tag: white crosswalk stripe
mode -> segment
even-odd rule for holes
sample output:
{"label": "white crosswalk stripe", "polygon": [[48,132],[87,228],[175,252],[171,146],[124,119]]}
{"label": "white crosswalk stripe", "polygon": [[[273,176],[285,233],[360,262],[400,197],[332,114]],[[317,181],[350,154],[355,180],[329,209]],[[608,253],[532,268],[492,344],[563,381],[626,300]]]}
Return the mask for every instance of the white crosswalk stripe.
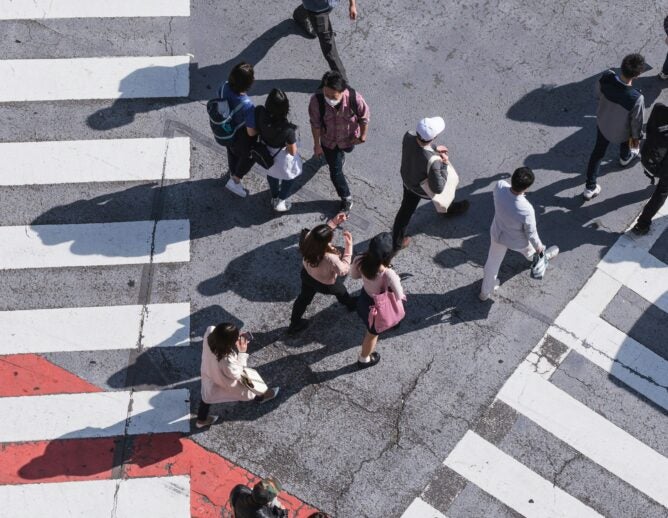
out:
{"label": "white crosswalk stripe", "polygon": [[119,518],[135,518],[141,516],[184,518],[190,517],[190,479],[185,476],[160,477],[113,480],[98,480],[74,482],[62,482],[43,484],[28,484],[0,486],[0,500],[3,504],[3,513],[14,518],[62,517],[88,518],[101,516]]}
{"label": "white crosswalk stripe", "polygon": [[189,260],[189,220],[161,220],[156,223],[152,221],[139,221],[108,223],[20,226],[0,227],[0,241],[4,244],[0,250],[0,270],[9,269],[113,265],[131,264],[181,262]]}
{"label": "white crosswalk stripe", "polygon": [[189,179],[190,147],[190,139],[183,137],[168,138],[148,138],[101,140],[26,142],[14,143],[0,143],[0,155],[2,159],[0,166],[0,186],[102,182],[145,181],[167,179]]}
{"label": "white crosswalk stripe", "polygon": [[0,336],[1,350],[3,354],[18,354],[60,352],[93,351],[124,349],[133,349],[138,347],[138,338],[141,329],[141,348],[184,346],[189,344],[189,327],[190,303],[177,303],[175,304],[150,304],[146,306],[136,305],[44,309],[5,311],[0,312]]}
{"label": "white crosswalk stripe", "polygon": [[[0,400],[0,410],[6,418],[0,429],[0,448],[43,450],[48,471],[60,468],[48,459],[49,450],[57,451],[65,444],[99,445],[111,439],[113,451],[104,446],[104,468],[100,468],[99,447],[93,447],[79,460],[86,474],[59,473],[54,479],[41,471],[33,473],[0,485],[0,514],[19,518],[53,516],[133,518],[137,516],[164,516],[183,518],[191,516],[190,477],[172,475],[171,468],[149,479],[126,471],[129,441],[117,440],[127,435],[151,444],[153,433],[167,442],[190,430],[190,391],[182,386],[195,380],[181,380],[160,390],[132,390],[139,382],[131,377],[117,385],[109,379],[106,390],[97,392],[89,380],[67,381],[68,373],[52,361],[54,372],[61,372],[66,380],[42,378],[50,385],[47,390],[31,384],[20,398],[21,391],[6,390]],[[113,374],[124,377],[137,365],[131,363],[148,352],[164,355],[180,352],[190,345],[190,303],[178,300],[172,303],[116,304],[101,292],[98,300],[107,305],[78,307],[64,296],[60,307],[0,310],[0,354],[5,356],[17,379],[32,381],[31,365],[48,365],[38,354],[48,354],[69,358],[80,353],[105,351],[99,357],[132,359],[127,368]],[[13,270],[34,269],[35,284],[38,288],[47,269],[70,267],[75,277],[79,268],[100,267],[99,274],[113,276],[120,265],[186,262],[190,261],[190,223],[188,219],[162,219],[146,221],[103,221],[80,224],[73,213],[66,222],[50,218],[47,224],[0,225],[0,270],[9,277]],[[0,186],[26,192],[35,186],[60,185],[86,197],[84,184],[108,182],[157,182],[190,178],[190,138],[164,138],[162,134],[107,140],[86,129],[93,140],[82,140],[0,143]],[[75,57],[0,60],[0,103],[168,98],[187,98],[190,88],[190,56]],[[21,20],[162,17],[171,31],[171,17],[190,15],[190,0],[0,0],[0,20]],[[50,288],[48,306],[59,303],[57,285]],[[111,469],[119,454],[125,457],[119,470]],[[103,480],[77,480],[76,476],[104,476]],[[151,300],[152,291],[146,297],[140,289],[140,300]],[[144,203],[152,207],[153,193]],[[55,130],[63,121],[53,121]],[[82,372],[69,375],[75,380]],[[120,385],[125,390],[109,390]]]}
{"label": "white crosswalk stripe", "polygon": [[[0,430],[0,442],[18,442],[44,440],[123,436],[126,433],[133,435],[152,433],[185,432],[189,430],[189,393],[185,388],[160,391],[124,391],[50,395],[0,398],[0,411],[6,416],[17,416],[13,419],[7,419]],[[129,423],[126,431],[126,418]]]}
{"label": "white crosswalk stripe", "polygon": [[189,56],[163,56],[161,57],[118,57],[51,59],[28,59],[0,60],[0,102],[49,101],[55,100],[184,97],[189,94]]}
{"label": "white crosswalk stripe", "polygon": [[[654,221],[649,235],[639,237],[629,233],[621,236],[601,261],[595,272],[575,298],[567,305],[543,338],[502,387],[496,398],[550,434],[556,440],[561,441],[668,510],[668,487],[664,481],[668,469],[668,458],[553,384],[550,379],[572,350],[661,408],[668,411],[668,360],[646,347],[654,344],[642,344],[603,319],[601,315],[622,287],[631,290],[664,312],[668,312],[668,266],[648,252],[668,226],[668,206],[664,206]],[[523,516],[549,517],[554,516],[600,516],[597,510],[589,507],[542,477],[472,431],[468,431],[445,461],[447,467]],[[556,339],[567,349],[556,357],[543,351],[547,339]],[[431,513],[430,503],[417,498],[414,504],[418,510],[423,503]]]}
{"label": "white crosswalk stripe", "polygon": [[540,476],[473,432],[469,430],[446,459],[444,464],[457,472],[493,496],[524,516],[536,518],[597,518],[601,515]]}
{"label": "white crosswalk stripe", "polygon": [[33,0],[29,1],[11,0],[0,0],[0,20],[42,19],[65,18],[82,18],[141,17],[190,16],[190,0],[49,0]]}

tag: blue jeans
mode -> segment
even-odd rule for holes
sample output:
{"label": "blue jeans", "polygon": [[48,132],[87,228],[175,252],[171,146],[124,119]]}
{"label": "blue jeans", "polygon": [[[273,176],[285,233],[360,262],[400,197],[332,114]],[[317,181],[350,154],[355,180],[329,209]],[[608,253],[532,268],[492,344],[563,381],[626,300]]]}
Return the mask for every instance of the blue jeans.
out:
{"label": "blue jeans", "polygon": [[345,160],[345,153],[349,153],[353,150],[354,146],[345,149],[341,149],[337,146],[333,149],[322,146],[324,155],[329,167],[330,173],[330,178],[336,190],[337,194],[341,199],[348,198],[351,196],[350,190],[346,179],[343,172],[343,167]]}
{"label": "blue jeans", "polygon": [[270,176],[267,176],[267,179],[269,186],[271,192],[272,198],[278,198],[281,200],[285,200],[291,195],[294,179],[288,180],[280,180]]}
{"label": "blue jeans", "polygon": [[[610,143],[603,135],[597,126],[597,136],[596,143],[589,160],[586,177],[586,189],[594,189],[597,184],[597,179],[599,172],[601,162]],[[619,145],[619,154],[620,158],[625,160],[628,159],[631,153],[628,142],[627,140]]]}

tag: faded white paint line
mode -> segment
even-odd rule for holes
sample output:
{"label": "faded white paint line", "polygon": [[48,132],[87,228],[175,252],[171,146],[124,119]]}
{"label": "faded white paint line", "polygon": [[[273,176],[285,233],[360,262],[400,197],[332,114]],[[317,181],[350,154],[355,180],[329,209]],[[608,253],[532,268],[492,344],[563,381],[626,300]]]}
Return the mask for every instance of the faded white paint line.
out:
{"label": "faded white paint line", "polygon": [[469,430],[445,460],[444,464],[495,498],[524,516],[536,518],[579,518],[600,517],[603,516],[540,476],[475,433]]}
{"label": "faded white paint line", "polygon": [[168,138],[140,138],[134,139],[0,143],[0,185],[7,186],[41,184],[160,180],[164,172],[164,179],[187,179],[190,175],[190,139],[186,137]]}
{"label": "faded white paint line", "polygon": [[401,516],[401,518],[447,518],[446,516],[431,506],[420,498],[416,498]]}
{"label": "faded white paint line", "polygon": [[599,264],[598,268],[660,308],[668,313],[668,266],[645,250],[637,246],[634,240],[627,236],[621,236]]}
{"label": "faded white paint line", "polygon": [[642,344],[631,338],[601,318],[589,313],[587,309],[572,301],[564,310],[548,330],[548,334],[570,347],[605,371],[623,382],[655,403],[668,410],[668,362]]}
{"label": "faded white paint line", "polygon": [[2,502],[3,515],[14,518],[34,518],[57,517],[88,518],[94,517],[135,518],[139,516],[154,516],[178,518],[190,518],[190,479],[186,476],[100,480],[10,485],[0,486],[0,502]]}
{"label": "faded white paint line", "polygon": [[12,397],[0,398],[0,415],[6,416],[0,429],[0,442],[16,442],[46,440],[61,438],[85,438],[123,436],[131,398],[133,402],[128,434],[187,432],[189,428],[189,393],[187,389],[176,389],[159,391],[128,391]]}
{"label": "faded white paint line", "polygon": [[[626,432],[535,373],[529,363],[523,362],[503,386],[497,397],[559,439],[572,447],[621,479],[659,503],[668,507],[668,493],[666,489],[665,476],[668,471],[668,459]],[[504,470],[500,470],[496,476],[508,479],[503,476]],[[577,513],[571,513],[564,516],[581,516]],[[466,457],[461,461],[468,462]]]}
{"label": "faded white paint line", "polygon": [[29,0],[0,0],[0,20],[42,19],[63,18],[97,18],[120,17],[155,17],[190,16],[190,0]]}
{"label": "faded white paint line", "polygon": [[[148,263],[151,258],[151,244],[155,221],[133,221],[129,222],[53,225],[18,226],[0,227],[0,269],[14,269],[81,266],[92,266]],[[154,263],[181,262],[189,261],[189,220],[159,220],[155,229],[154,254],[152,258]]]}
{"label": "faded white paint line", "polygon": [[[5,354],[14,354],[135,349],[138,345],[143,305],[127,305],[120,306],[84,307],[6,311],[0,312],[0,353]],[[165,347],[189,345],[189,327],[190,303],[179,303],[175,304],[148,304],[144,321],[142,347]]]}
{"label": "faded white paint line", "polygon": [[186,97],[189,92],[189,56],[166,56],[162,57],[112,57],[90,58],[0,60],[0,102],[45,101],[53,100]]}

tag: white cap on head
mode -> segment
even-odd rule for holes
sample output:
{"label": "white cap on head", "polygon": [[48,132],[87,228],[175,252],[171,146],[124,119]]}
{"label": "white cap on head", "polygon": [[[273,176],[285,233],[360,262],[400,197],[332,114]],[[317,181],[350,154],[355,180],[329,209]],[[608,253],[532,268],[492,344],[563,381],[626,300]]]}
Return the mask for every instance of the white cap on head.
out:
{"label": "white cap on head", "polygon": [[443,117],[436,117],[424,118],[419,121],[416,127],[416,133],[422,140],[427,141],[433,140],[437,136],[445,129],[445,123]]}

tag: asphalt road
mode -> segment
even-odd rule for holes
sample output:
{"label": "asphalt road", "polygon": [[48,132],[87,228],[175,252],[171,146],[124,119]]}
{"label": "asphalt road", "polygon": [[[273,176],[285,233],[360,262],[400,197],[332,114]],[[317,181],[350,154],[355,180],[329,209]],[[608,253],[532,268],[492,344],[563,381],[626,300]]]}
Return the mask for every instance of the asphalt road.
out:
{"label": "asphalt road", "polygon": [[[0,103],[1,142],[191,136],[190,179],[186,181],[62,184],[0,187],[1,225],[93,223],[173,219],[190,220],[190,262],[163,264],[0,270],[0,310],[190,301],[191,348],[47,354],[49,360],[110,391],[125,388],[191,388],[193,409],[198,402],[201,337],[207,326],[229,318],[255,334],[251,362],[270,382],[282,386],[281,396],[269,405],[221,405],[222,423],[194,437],[197,442],[257,474],[276,474],[291,493],[337,517],[398,517],[430,482],[464,433],[485,418],[500,388],[590,276],[605,253],[630,224],[651,192],[639,166],[620,169],[611,151],[600,181],[604,192],[591,203],[582,203],[583,174],[595,137],[594,83],[599,72],[618,64],[626,53],[641,51],[652,68],[638,80],[648,105],[666,98],[656,74],[665,56],[662,5],[645,0],[628,7],[596,2],[359,1],[359,20],[351,23],[341,5],[332,17],[349,80],[371,106],[369,141],[350,154],[345,166],[356,202],[349,225],[359,252],[374,234],[390,229],[401,198],[399,167],[401,136],[424,116],[443,115],[447,126],[441,137],[460,176],[459,196],[472,202],[469,214],[445,221],[425,202],[408,228],[415,241],[393,261],[396,271],[406,274],[407,317],[401,328],[380,340],[381,364],[361,373],[353,365],[364,332],[359,319],[326,297],[317,297],[309,310],[312,326],[297,339],[284,336],[292,303],[298,292],[299,258],[295,247],[300,229],[312,226],[334,212],[338,203],[324,166],[310,159],[292,211],[280,218],[271,212],[265,179],[255,172],[248,177],[249,198],[239,199],[224,189],[220,176],[226,172],[226,155],[208,141],[205,104],[233,65],[242,59],[255,64],[257,81],[251,93],[259,104],[273,86],[287,90],[292,106],[292,120],[300,126],[302,155],[309,159],[312,147],[305,106],[326,66],[316,42],[300,36],[290,18],[294,5],[283,0],[245,3],[193,0],[189,18],[2,21],[0,59],[191,55],[189,98],[151,100],[134,99]],[[509,254],[501,270],[502,287],[495,302],[481,303],[478,299],[492,213],[491,187],[522,164],[533,168],[538,178],[528,198],[536,206],[541,237],[562,250],[543,281],[530,280],[523,258]],[[650,425],[631,430],[664,455],[665,415],[617,387],[625,411]],[[512,510],[469,483],[453,507],[447,516],[514,516]],[[510,454],[522,447],[522,436],[549,443],[549,437],[526,417],[511,415],[490,425]],[[665,509],[630,487],[636,506],[607,506],[603,497],[589,504],[606,516],[665,516]],[[572,472],[572,480],[586,476],[593,493],[609,484],[608,474],[591,465]],[[561,444],[551,453],[523,460],[537,469],[570,454]],[[651,320],[643,342],[663,342],[666,314]],[[563,367],[588,372],[593,386],[604,381],[596,368],[573,357]],[[634,294],[622,294],[607,310],[615,323]],[[565,372],[554,382],[571,393],[581,388]]]}

